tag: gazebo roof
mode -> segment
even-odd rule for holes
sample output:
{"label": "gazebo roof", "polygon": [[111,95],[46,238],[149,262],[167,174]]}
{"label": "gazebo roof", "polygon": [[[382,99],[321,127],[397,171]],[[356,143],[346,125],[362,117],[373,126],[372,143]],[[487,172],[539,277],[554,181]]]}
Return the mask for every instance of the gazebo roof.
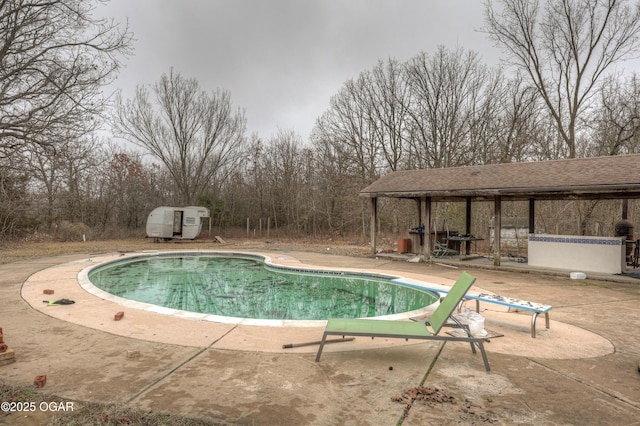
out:
{"label": "gazebo roof", "polygon": [[500,196],[504,199],[600,199],[640,198],[640,154],[545,161],[539,162],[511,163],[432,169],[398,171],[387,174],[360,191],[361,197],[386,197],[405,198],[432,197],[433,201],[461,198],[490,199]]}

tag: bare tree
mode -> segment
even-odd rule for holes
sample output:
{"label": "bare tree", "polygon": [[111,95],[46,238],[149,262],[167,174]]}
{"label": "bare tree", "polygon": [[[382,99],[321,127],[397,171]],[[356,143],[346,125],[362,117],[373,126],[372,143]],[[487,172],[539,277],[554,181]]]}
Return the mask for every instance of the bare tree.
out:
{"label": "bare tree", "polygon": [[355,79],[349,79],[331,100],[330,107],[317,122],[312,137],[340,145],[343,152],[348,157],[362,179],[363,184],[371,182],[385,170],[397,170],[405,166],[408,131],[408,117],[405,110],[409,104],[409,91],[403,77],[404,67],[395,60],[390,59],[385,62],[379,61],[371,71],[364,71]]}
{"label": "bare tree", "polygon": [[133,229],[145,223],[146,217],[150,210],[157,206],[151,202],[149,195],[154,194],[149,171],[142,162],[139,153],[128,153],[124,151],[113,152],[111,159],[105,164],[103,178],[108,185],[106,193],[110,195],[104,199],[107,209],[112,210],[114,224],[124,226],[129,229]]}
{"label": "bare tree", "polygon": [[369,222],[363,220],[369,210],[364,200],[358,201],[357,193],[363,187],[362,178],[358,170],[353,165],[348,147],[339,143],[321,131],[320,126],[316,126],[312,135],[313,149],[317,159],[316,164],[317,174],[315,184],[318,196],[315,202],[318,213],[320,225],[332,234],[344,234],[361,226],[362,234],[366,235]]}
{"label": "bare tree", "polygon": [[292,230],[299,231],[302,227],[302,211],[306,205],[304,197],[305,192],[304,185],[304,158],[300,136],[291,130],[279,130],[277,134],[271,138],[262,158],[263,174],[268,190],[270,205],[269,215],[273,220],[276,227],[285,226]]}
{"label": "bare tree", "polygon": [[[376,112],[372,107],[371,92],[376,89],[369,87],[373,79],[369,73],[364,72],[356,79],[350,79],[343,86],[339,93],[332,97],[329,108],[317,121],[311,136],[319,159],[319,168],[322,172],[319,183],[320,190],[326,200],[319,209],[323,214],[326,225],[332,233],[342,233],[367,213],[368,207],[364,204],[350,201],[357,198],[357,193],[361,188],[377,179],[384,169],[385,161],[383,143],[388,142],[386,126],[382,123],[383,117],[389,118],[384,111],[386,106]],[[393,162],[398,150],[388,158]],[[387,149],[386,154],[390,154],[394,149]],[[396,123],[389,122],[390,126],[395,127]],[[363,233],[368,223],[363,226]]]}
{"label": "bare tree", "polygon": [[616,155],[640,152],[640,78],[634,73],[629,79],[622,79],[611,76],[604,81],[598,91],[600,99],[599,106],[595,111],[589,122],[594,134],[594,139],[598,141],[583,148],[594,155]]}
{"label": "bare tree", "polygon": [[576,141],[579,131],[579,117],[590,105],[594,91],[607,70],[614,64],[624,59],[637,55],[640,49],[640,6],[625,0],[500,0],[499,2],[485,1],[486,32],[494,42],[506,52],[512,65],[523,71],[542,97],[556,125],[561,139],[568,148],[568,157],[576,157]]}
{"label": "bare tree", "polygon": [[17,148],[25,144],[50,145],[60,140],[77,139],[95,129],[105,102],[101,88],[112,80],[120,65],[120,60],[128,53],[132,35],[112,21],[93,18],[96,1],[64,0],[2,0],[0,7],[0,156],[10,155]]}
{"label": "bare tree", "polygon": [[105,237],[119,237],[126,234],[143,232],[143,228],[150,211],[157,206],[170,204],[173,193],[168,173],[165,168],[153,163],[143,162],[143,153],[134,149],[124,149],[120,146],[113,144],[104,144],[95,154],[101,161],[95,169],[93,175],[86,178],[84,183],[90,196],[87,202],[87,218],[85,222]]}
{"label": "bare tree", "polygon": [[476,113],[479,109],[484,96],[491,96],[486,93],[488,69],[480,61],[476,52],[465,52],[462,48],[451,51],[440,45],[433,56],[423,52],[406,63],[406,78],[411,90],[412,105],[407,110],[412,120],[412,150],[417,160],[416,166],[420,168],[433,168],[457,166],[471,164],[475,161],[474,146],[471,139],[472,135],[471,131],[477,117]]}
{"label": "bare tree", "polygon": [[242,157],[245,141],[246,120],[243,111],[232,112],[230,92],[218,90],[210,94],[201,90],[196,80],[185,78],[171,70],[169,75],[163,75],[153,87],[155,98],[152,102],[148,88],[138,86],[134,99],[125,101],[118,98],[118,113],[115,124],[116,134],[145,149],[168,169],[174,182],[179,201],[188,205],[196,203],[198,198],[212,188],[218,188],[229,176]]}
{"label": "bare tree", "polygon": [[247,212],[251,212],[251,219],[256,220],[269,215],[268,200],[267,191],[268,193],[268,184],[266,179],[263,161],[265,153],[270,147],[265,147],[263,142],[257,134],[253,134],[250,139],[249,147],[247,150],[247,160],[245,163],[245,186],[250,188],[250,195],[243,196],[241,200],[246,202]]}
{"label": "bare tree", "polygon": [[404,78],[404,67],[395,60],[390,59],[385,62],[379,61],[371,72],[363,73],[365,84],[363,88],[365,96],[361,105],[367,113],[372,126],[370,137],[375,139],[380,147],[385,161],[385,167],[393,171],[398,170],[405,166],[408,132],[408,124],[409,118],[405,109],[409,106],[410,92]]}
{"label": "bare tree", "polygon": [[469,113],[472,118],[469,121],[469,145],[468,150],[474,153],[475,162],[479,164],[488,164],[498,162],[512,162],[512,146],[515,142],[513,135],[513,122],[518,116],[518,111],[510,101],[514,89],[505,78],[503,71],[497,68],[493,70],[488,70],[483,89],[476,92],[475,99],[472,104],[472,108]]}
{"label": "bare tree", "polygon": [[484,164],[495,162],[499,163],[528,161],[536,159],[532,147],[538,145],[540,122],[546,113],[542,111],[540,98],[534,88],[529,85],[518,75],[511,79],[504,80],[505,75],[501,73],[496,76],[500,81],[504,81],[497,90],[489,102],[496,103],[490,110],[495,113],[482,123],[488,128],[482,134],[482,141],[487,140],[481,144],[483,153],[491,153],[485,159]]}
{"label": "bare tree", "polygon": [[35,145],[26,147],[19,153],[25,158],[24,167],[32,178],[32,187],[35,191],[45,202],[44,210],[45,214],[43,220],[48,228],[52,222],[61,218],[69,220],[80,220],[83,197],[81,187],[86,177],[94,172],[99,161],[98,146],[102,142],[94,138],[76,139],[53,145]]}
{"label": "bare tree", "polygon": [[331,98],[330,107],[317,121],[313,133],[312,138],[318,139],[326,143],[334,144],[348,162],[352,169],[351,173],[359,178],[361,184],[369,183],[376,179],[379,175],[380,157],[381,149],[378,138],[373,137],[375,123],[371,122],[369,110],[365,107],[368,103],[366,94],[368,82],[364,73],[357,79],[349,79],[338,93]]}
{"label": "bare tree", "polygon": [[22,235],[33,227],[35,220],[32,210],[32,199],[29,189],[29,178],[28,173],[24,168],[23,158],[18,157],[9,159],[0,157],[0,241]]}

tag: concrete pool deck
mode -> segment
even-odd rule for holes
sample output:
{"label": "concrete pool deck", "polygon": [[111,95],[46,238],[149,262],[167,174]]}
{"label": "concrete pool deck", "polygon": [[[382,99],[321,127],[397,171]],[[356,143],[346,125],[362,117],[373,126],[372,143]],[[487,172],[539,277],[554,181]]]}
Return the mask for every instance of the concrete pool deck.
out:
{"label": "concrete pool deck", "polygon": [[[314,362],[317,345],[283,350],[282,344],[319,341],[323,327],[273,327],[209,322],[123,307],[85,292],[74,277],[88,264],[89,255],[74,255],[0,265],[0,322],[6,343],[16,354],[16,363],[0,366],[0,378],[10,384],[27,385],[39,374],[47,374],[46,391],[70,400],[109,402],[209,419],[224,424],[395,424],[403,415],[406,406],[391,400],[405,390],[422,384],[443,390],[458,403],[414,402],[402,424],[494,422],[500,424],[637,424],[640,413],[640,375],[637,370],[640,359],[640,281],[621,279],[617,281],[571,280],[566,276],[467,268],[477,279],[477,289],[553,305],[550,330],[539,320],[537,339],[529,337],[530,314],[507,313],[496,305],[485,305],[486,328],[505,334],[486,345],[493,372],[486,374],[479,355],[472,355],[467,344],[447,343],[443,351],[437,342],[407,342],[397,339],[364,339],[327,345],[321,363]],[[461,271],[445,266],[299,252],[250,251],[270,256],[275,262],[394,274],[448,286]],[[73,306],[47,306],[41,301],[66,297],[77,301]],[[91,257],[93,262],[116,258],[120,253]],[[112,319],[117,311],[126,312],[121,321]],[[43,295],[43,289],[54,289],[54,296]],[[432,371],[427,375],[432,360],[440,356]],[[0,423],[13,421],[13,415],[0,418]]]}

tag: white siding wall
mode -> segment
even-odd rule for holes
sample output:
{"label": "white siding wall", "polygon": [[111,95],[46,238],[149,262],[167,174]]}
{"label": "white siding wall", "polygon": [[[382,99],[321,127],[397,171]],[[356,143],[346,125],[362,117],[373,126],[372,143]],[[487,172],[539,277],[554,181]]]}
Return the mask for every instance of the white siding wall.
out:
{"label": "white siding wall", "polygon": [[625,250],[624,237],[563,236],[559,235],[531,234],[528,240],[528,262],[529,266],[544,267],[581,272],[595,272],[611,274],[618,274],[623,271],[625,262]]}

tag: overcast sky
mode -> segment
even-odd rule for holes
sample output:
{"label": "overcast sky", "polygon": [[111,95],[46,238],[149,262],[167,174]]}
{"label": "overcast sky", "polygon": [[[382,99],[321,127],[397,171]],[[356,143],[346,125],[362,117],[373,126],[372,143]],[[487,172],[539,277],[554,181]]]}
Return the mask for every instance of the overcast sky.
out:
{"label": "overcast sky", "polygon": [[279,129],[294,130],[306,141],[316,120],[328,107],[331,96],[337,93],[345,81],[374,66],[379,59],[393,58],[404,61],[423,51],[433,53],[439,44],[451,49],[458,47],[479,52],[487,64],[496,64],[498,55],[484,34],[476,32],[483,24],[482,2],[478,0],[162,0],[112,0],[99,11],[122,22],[128,18],[130,30],[135,34],[135,53],[127,62],[116,83],[125,98],[131,98],[137,85],[153,84],[172,67],[185,77],[197,79],[204,90],[212,91],[218,88],[230,91],[233,105],[245,109],[249,133],[256,132],[264,139],[275,135]]}

